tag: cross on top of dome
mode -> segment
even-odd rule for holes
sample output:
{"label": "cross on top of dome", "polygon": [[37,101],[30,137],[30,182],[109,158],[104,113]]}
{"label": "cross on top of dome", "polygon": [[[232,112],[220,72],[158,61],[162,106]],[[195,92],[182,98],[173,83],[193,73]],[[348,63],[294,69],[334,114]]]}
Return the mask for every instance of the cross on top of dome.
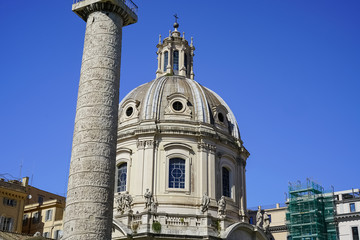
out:
{"label": "cross on top of dome", "polygon": [[176,29],[180,26],[179,25],[177,21],[179,17],[178,18],[177,14],[174,14],[175,20],[175,22],[173,26],[174,26],[175,30],[176,31],[178,30]]}

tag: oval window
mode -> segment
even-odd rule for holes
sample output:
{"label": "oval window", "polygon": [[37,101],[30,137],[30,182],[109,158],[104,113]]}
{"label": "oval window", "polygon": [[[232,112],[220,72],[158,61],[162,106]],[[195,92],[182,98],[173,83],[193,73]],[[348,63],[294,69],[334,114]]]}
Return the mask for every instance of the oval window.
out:
{"label": "oval window", "polygon": [[183,108],[183,104],[179,101],[175,101],[172,105],[173,109],[176,111],[181,111]]}
{"label": "oval window", "polygon": [[220,122],[224,122],[224,115],[221,113],[219,113],[218,116],[218,118]]}
{"label": "oval window", "polygon": [[130,117],[133,113],[133,107],[128,107],[126,111],[126,116]]}

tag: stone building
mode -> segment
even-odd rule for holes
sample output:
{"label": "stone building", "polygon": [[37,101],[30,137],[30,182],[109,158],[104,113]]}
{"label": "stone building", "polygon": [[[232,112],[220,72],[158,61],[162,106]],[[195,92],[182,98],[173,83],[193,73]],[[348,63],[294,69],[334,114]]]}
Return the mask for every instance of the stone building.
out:
{"label": "stone building", "polygon": [[33,235],[38,232],[43,236],[49,238],[58,239],[62,236],[63,226],[63,215],[65,207],[65,197],[60,196],[31,186],[29,186],[29,197],[26,201],[26,204],[24,210],[23,222],[23,226],[22,233]]}
{"label": "stone building", "polygon": [[156,73],[156,79],[132,90],[120,103],[116,161],[116,171],[113,230],[112,239],[126,239],[130,238],[149,239],[176,239],[180,237],[186,239],[266,239],[266,235],[261,229],[251,225],[247,214],[245,172],[246,163],[249,153],[243,144],[235,117],[230,108],[219,95],[195,81],[193,66],[195,49],[192,38],[190,44],[178,30],[179,25],[175,23],[170,35],[157,44],[158,67]]}
{"label": "stone building", "polygon": [[340,240],[346,240],[350,239],[355,240],[359,240],[360,220],[360,189],[350,189],[352,190],[340,191],[334,193],[335,197],[336,207],[336,216],[335,218],[337,222],[338,226],[338,234]]}
{"label": "stone building", "polygon": [[0,231],[14,232],[21,233],[22,229],[22,218],[24,209],[25,201],[27,197],[28,181],[28,177],[22,179],[22,181],[16,180],[7,180],[3,178],[0,178],[0,224]]}

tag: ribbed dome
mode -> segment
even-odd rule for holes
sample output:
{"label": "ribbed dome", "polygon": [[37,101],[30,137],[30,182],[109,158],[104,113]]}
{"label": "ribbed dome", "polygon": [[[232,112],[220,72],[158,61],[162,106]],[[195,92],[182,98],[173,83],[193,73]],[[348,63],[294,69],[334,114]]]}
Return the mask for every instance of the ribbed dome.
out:
{"label": "ribbed dome", "polygon": [[133,90],[121,101],[119,110],[120,128],[128,122],[135,123],[149,120],[162,121],[191,121],[200,122],[213,125],[217,129],[234,137],[240,140],[240,135],[237,122],[231,110],[222,98],[214,92],[193,80],[180,76],[164,76],[142,85]]}

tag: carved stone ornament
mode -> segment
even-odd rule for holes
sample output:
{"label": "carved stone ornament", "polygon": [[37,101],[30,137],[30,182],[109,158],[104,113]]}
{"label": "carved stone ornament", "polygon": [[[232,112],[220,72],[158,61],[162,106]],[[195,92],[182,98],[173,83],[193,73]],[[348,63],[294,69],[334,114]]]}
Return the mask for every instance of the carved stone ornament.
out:
{"label": "carved stone ornament", "polygon": [[224,196],[222,196],[218,202],[218,218],[224,218],[226,215],[226,202]]}
{"label": "carved stone ornament", "polygon": [[263,228],[265,232],[269,232],[270,223],[270,219],[267,213],[268,212],[264,212],[263,217]]}
{"label": "carved stone ornament", "polygon": [[149,189],[146,189],[146,192],[144,193],[145,203],[145,209],[148,209],[150,212],[152,204],[154,201],[152,193]]}
{"label": "carved stone ornament", "polygon": [[138,140],[137,143],[137,148],[140,149],[149,148],[153,148],[158,147],[158,142],[154,140],[144,140],[142,141]]}
{"label": "carved stone ornament", "polygon": [[205,192],[204,195],[203,195],[201,204],[200,209],[203,214],[205,212],[208,211],[209,203],[210,205],[210,199],[209,197]]}
{"label": "carved stone ornament", "polygon": [[116,199],[117,205],[117,211],[122,213],[120,214],[122,214],[126,211],[132,210],[131,209],[131,205],[133,201],[133,199],[130,194],[127,193],[127,192],[122,194]]}
{"label": "carved stone ornament", "polygon": [[216,150],[216,146],[214,145],[202,142],[199,142],[198,145],[199,150],[205,150],[211,152],[215,152]]}
{"label": "carved stone ornament", "polygon": [[260,207],[259,205],[258,210],[256,217],[256,226],[260,228],[262,227],[262,223],[263,217],[261,211],[261,205]]}

